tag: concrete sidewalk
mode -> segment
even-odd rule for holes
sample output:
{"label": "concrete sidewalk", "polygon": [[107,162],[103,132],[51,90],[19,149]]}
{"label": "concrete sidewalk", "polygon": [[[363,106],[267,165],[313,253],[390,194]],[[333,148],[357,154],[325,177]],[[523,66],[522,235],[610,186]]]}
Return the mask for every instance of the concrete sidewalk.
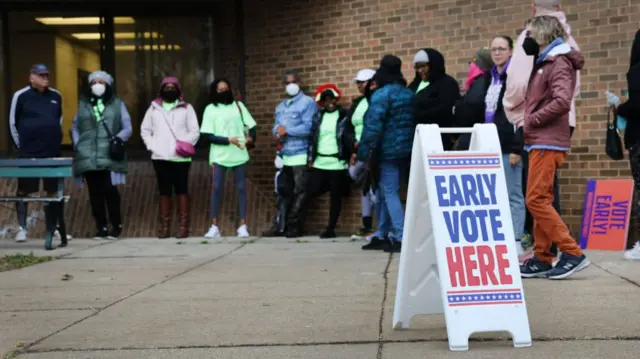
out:
{"label": "concrete sidewalk", "polygon": [[532,280],[524,282],[534,343],[533,348],[513,349],[507,335],[503,333],[476,335],[469,352],[452,353],[448,349],[443,315],[415,318],[411,330],[393,331],[391,325],[399,255],[360,251],[360,244],[343,239],[327,241],[311,238],[300,240],[277,239],[246,241],[232,239],[201,245],[201,238],[193,238],[180,246],[173,240],[139,238],[108,242],[75,239],[62,251],[44,252],[41,241],[18,244],[8,240],[0,240],[0,255],[18,252],[62,256],[54,261],[0,274],[0,356],[35,359],[136,358],[204,358],[237,359],[302,358],[306,359],[381,358],[538,358],[548,355],[566,354],[573,358],[638,358],[640,354],[640,313],[637,299],[640,294],[640,263],[624,262],[620,253],[589,252],[593,266],[566,281]]}

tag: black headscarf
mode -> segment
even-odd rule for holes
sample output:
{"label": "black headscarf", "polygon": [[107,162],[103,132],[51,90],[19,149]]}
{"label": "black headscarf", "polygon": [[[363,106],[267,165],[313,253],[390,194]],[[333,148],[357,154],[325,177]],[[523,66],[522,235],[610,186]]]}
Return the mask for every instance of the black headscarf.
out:
{"label": "black headscarf", "polygon": [[636,34],[632,45],[630,59],[630,68],[627,74],[628,90],[631,93],[640,93],[640,29]]}
{"label": "black headscarf", "polygon": [[637,64],[640,63],[640,30],[638,30],[635,36],[632,46],[631,50],[630,63],[630,67],[632,67]]}
{"label": "black headscarf", "polygon": [[406,81],[403,76],[402,71],[402,63],[401,59],[396,56],[392,55],[385,55],[380,62],[380,66],[376,72],[376,75],[375,75],[378,87],[379,88],[389,84],[397,83],[406,86]]}
{"label": "black headscarf", "polygon": [[[433,83],[443,78],[446,74],[445,60],[443,55],[438,51],[432,48],[421,49],[426,52],[428,56],[429,60],[428,64],[429,66],[429,71],[427,81]],[[420,76],[416,70],[414,81],[408,86],[415,92],[422,81]]]}

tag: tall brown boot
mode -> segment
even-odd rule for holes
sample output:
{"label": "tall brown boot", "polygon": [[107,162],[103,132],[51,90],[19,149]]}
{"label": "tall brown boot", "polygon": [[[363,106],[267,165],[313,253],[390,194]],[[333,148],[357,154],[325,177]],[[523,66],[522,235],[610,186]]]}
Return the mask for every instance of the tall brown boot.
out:
{"label": "tall brown boot", "polygon": [[172,198],[169,196],[160,196],[159,205],[158,228],[157,232],[158,238],[164,239],[170,237],[170,226],[172,214],[171,208],[172,206]]}
{"label": "tall brown boot", "polygon": [[179,195],[178,200],[179,222],[179,229],[178,233],[177,238],[187,238],[189,235],[190,218],[189,207],[189,196],[185,194],[183,195]]}

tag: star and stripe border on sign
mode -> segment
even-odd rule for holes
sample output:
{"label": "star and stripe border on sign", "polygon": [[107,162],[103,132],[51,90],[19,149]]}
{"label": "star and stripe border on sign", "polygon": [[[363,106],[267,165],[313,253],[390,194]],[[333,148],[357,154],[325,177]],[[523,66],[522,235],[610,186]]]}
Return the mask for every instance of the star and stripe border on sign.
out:
{"label": "star and stripe border on sign", "polygon": [[447,294],[447,302],[450,307],[467,306],[494,305],[519,304],[523,304],[523,292],[519,289],[503,289],[499,290],[492,290],[448,291]]}
{"label": "star and stripe border on sign", "polygon": [[443,154],[445,155],[430,155],[427,157],[429,168],[433,170],[469,169],[489,169],[500,168],[500,156],[496,154],[463,154],[449,155]]}

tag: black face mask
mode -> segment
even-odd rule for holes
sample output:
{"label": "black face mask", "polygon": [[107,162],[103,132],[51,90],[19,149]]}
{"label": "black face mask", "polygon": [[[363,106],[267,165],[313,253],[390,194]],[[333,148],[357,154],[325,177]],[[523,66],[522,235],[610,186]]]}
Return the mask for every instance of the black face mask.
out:
{"label": "black face mask", "polygon": [[526,54],[530,56],[536,56],[538,55],[540,51],[540,47],[536,40],[530,37],[526,37],[524,41],[522,46]]}
{"label": "black face mask", "polygon": [[214,102],[219,103],[225,104],[227,105],[233,103],[233,97],[230,91],[222,91],[224,92],[216,93],[214,96]]}
{"label": "black face mask", "polygon": [[171,103],[175,102],[178,98],[178,92],[173,90],[163,90],[161,94],[162,97],[165,102]]}

